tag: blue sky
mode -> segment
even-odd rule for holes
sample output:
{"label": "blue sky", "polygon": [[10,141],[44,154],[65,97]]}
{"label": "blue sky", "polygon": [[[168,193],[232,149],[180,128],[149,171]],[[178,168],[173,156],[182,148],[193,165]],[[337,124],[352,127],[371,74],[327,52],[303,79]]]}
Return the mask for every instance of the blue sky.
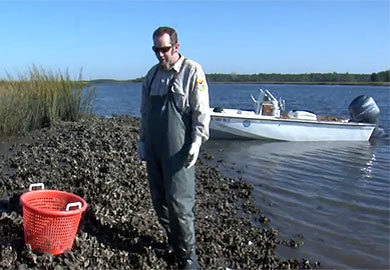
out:
{"label": "blue sky", "polygon": [[151,49],[152,43],[151,33],[160,25],[168,25],[177,29],[183,55],[199,62],[207,73],[238,73],[242,74],[263,73],[295,73],[328,72],[370,73],[382,71],[390,68],[390,0],[367,0],[353,1],[321,0],[303,1],[299,0],[261,1],[121,1],[0,1],[0,79],[7,77],[7,72],[14,77],[19,73],[25,73],[32,64],[51,70],[69,70],[72,77],[77,77],[81,69],[84,79],[110,78],[115,79],[130,79],[143,76],[152,65],[157,61]]}

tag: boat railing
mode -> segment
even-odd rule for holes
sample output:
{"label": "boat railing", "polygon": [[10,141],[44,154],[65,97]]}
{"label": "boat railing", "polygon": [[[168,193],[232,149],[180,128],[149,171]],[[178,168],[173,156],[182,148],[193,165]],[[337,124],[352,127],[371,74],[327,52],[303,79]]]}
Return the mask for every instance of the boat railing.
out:
{"label": "boat railing", "polygon": [[280,109],[284,110],[285,106],[285,101],[280,98],[277,100],[268,89],[259,89],[258,98],[256,99],[252,93],[251,97],[254,103],[254,112],[258,115],[270,115],[276,117],[280,117]]}
{"label": "boat railing", "polygon": [[261,89],[259,89],[259,92],[258,97],[259,98],[255,99],[252,93],[251,96],[251,97],[254,103],[254,108],[255,114],[261,115],[262,113],[262,108],[265,97],[265,92]]}

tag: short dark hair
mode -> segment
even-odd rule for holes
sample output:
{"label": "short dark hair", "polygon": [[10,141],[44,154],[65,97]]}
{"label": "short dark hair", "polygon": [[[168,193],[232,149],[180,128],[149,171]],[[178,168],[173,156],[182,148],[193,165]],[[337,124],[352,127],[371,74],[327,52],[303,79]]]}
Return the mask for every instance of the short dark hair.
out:
{"label": "short dark hair", "polygon": [[171,45],[176,44],[178,41],[178,36],[176,30],[170,27],[166,26],[161,26],[154,31],[153,36],[153,40],[157,37],[159,37],[166,33],[170,36],[171,41]]}

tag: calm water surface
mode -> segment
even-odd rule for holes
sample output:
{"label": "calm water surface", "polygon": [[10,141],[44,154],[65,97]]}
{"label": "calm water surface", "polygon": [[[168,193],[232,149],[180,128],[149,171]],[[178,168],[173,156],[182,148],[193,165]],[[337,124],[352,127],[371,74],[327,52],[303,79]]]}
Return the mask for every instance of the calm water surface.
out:
{"label": "calm water surface", "polygon": [[[282,237],[303,240],[304,244],[297,249],[282,247],[277,248],[278,254],[285,258],[306,258],[313,261],[320,261],[323,268],[328,269],[389,269],[390,237],[390,184],[390,144],[388,138],[365,142],[271,142],[249,141],[208,141],[203,148],[216,158],[211,162],[222,168],[229,175],[241,177],[253,185],[254,189],[253,195],[257,205],[271,221],[269,226],[278,229]],[[349,117],[348,105],[358,95],[365,94],[373,97],[381,110],[380,125],[389,134],[389,117],[390,87],[360,86],[269,85],[243,84],[210,84],[210,105],[231,108],[252,109],[250,94],[255,94],[258,88],[267,88],[277,96],[286,100],[286,110],[301,109],[312,111],[318,114]],[[115,83],[117,84],[97,84],[97,98],[94,113],[104,116],[115,114],[123,114],[139,116],[140,84]]]}

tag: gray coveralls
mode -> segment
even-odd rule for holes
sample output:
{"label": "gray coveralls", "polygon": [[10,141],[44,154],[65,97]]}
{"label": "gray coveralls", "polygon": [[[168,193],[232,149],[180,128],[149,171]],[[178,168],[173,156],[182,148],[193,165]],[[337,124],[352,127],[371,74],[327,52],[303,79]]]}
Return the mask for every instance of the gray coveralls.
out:
{"label": "gray coveralls", "polygon": [[[170,90],[176,79],[176,75],[171,80],[168,88],[168,92],[164,95],[147,95],[144,100],[145,104],[145,113],[146,117],[143,118],[143,131],[146,150],[146,156],[148,177],[151,191],[152,202],[160,223],[164,228],[168,236],[169,244],[173,246],[176,258],[179,261],[190,259],[197,264],[197,257],[195,251],[194,213],[195,193],[195,178],[194,167],[188,169],[185,167],[188,157],[189,150],[193,141],[192,134],[192,119],[190,113],[181,111],[176,106],[173,94]],[[183,63],[180,72],[186,64]],[[148,87],[150,88],[154,78]]]}

